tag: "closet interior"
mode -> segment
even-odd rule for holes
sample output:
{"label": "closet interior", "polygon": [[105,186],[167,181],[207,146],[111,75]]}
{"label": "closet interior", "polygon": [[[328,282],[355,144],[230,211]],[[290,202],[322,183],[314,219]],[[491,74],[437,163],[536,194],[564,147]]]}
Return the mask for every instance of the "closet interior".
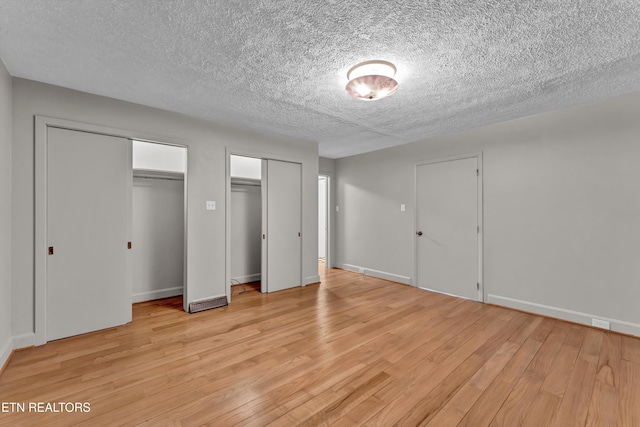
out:
{"label": "closet interior", "polygon": [[133,140],[133,176],[132,212],[133,254],[133,303],[181,295],[184,291],[185,191],[186,148],[177,146]]}
{"label": "closet interior", "polygon": [[235,155],[230,155],[230,164],[231,191],[230,200],[230,227],[231,275],[232,295],[242,293],[248,290],[260,290],[261,270],[261,258],[262,244],[261,240],[262,228],[262,159]]}

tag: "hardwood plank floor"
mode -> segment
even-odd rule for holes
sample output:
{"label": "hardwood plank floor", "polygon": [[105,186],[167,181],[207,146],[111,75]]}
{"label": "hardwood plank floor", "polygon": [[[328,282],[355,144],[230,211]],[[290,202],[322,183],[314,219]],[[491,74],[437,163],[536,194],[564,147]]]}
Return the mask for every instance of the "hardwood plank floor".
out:
{"label": "hardwood plank floor", "polygon": [[[0,426],[138,425],[233,426],[350,425],[509,426],[527,425],[538,426],[640,426],[640,340],[630,337],[426,291],[341,270],[322,270],[322,284],[263,295],[256,284],[234,288],[231,306],[190,315],[183,312],[180,297],[134,305],[132,324],[66,339],[16,353],[0,379],[0,402],[4,403]],[[89,402],[90,412],[29,412],[29,402]],[[11,411],[10,402],[26,403],[25,412]]]}

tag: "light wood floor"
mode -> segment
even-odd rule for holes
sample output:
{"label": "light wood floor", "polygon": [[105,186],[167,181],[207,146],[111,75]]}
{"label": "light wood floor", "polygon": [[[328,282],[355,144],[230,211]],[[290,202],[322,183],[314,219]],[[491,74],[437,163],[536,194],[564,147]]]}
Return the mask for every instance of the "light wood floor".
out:
{"label": "light wood floor", "polygon": [[90,413],[0,413],[0,425],[196,425],[342,425],[519,426],[572,425],[640,426],[640,340],[598,330],[433,293],[340,270],[329,270],[322,284],[266,295],[252,289],[234,296],[231,306],[191,315],[182,312],[180,298],[134,305],[134,321],[129,325],[54,342],[16,354],[0,380],[0,402],[90,402]]}

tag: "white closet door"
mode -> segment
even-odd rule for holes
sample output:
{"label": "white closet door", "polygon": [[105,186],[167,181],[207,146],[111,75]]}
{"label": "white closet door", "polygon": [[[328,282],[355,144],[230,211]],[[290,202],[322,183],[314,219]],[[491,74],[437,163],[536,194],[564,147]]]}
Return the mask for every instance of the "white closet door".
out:
{"label": "white closet door", "polygon": [[478,178],[477,173],[478,165],[476,157],[464,159],[421,165],[417,167],[417,259],[418,287],[464,297],[475,300],[479,300],[478,285]]}
{"label": "white closet door", "polygon": [[265,257],[266,273],[263,268],[262,277],[266,277],[266,291],[271,292],[301,286],[301,215],[302,211],[301,200],[301,164],[272,160],[266,160],[266,168],[263,173],[266,177],[262,184],[266,187],[266,194],[263,198],[263,212],[266,212],[266,226],[262,231],[266,238],[266,252]]}
{"label": "white closet door", "polygon": [[127,139],[76,131],[49,128],[47,140],[47,231],[48,251],[46,293],[46,339],[53,340],[124,324],[131,321],[131,284],[128,275],[129,270],[127,245],[131,221],[131,189],[132,181],[130,143]]}

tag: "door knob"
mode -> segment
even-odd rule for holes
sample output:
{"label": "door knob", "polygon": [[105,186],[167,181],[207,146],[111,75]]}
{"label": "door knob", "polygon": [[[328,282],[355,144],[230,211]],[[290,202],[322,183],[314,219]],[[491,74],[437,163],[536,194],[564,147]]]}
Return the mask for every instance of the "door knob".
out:
{"label": "door knob", "polygon": [[423,232],[422,231],[418,231],[415,233],[419,236],[422,236],[423,234]]}

